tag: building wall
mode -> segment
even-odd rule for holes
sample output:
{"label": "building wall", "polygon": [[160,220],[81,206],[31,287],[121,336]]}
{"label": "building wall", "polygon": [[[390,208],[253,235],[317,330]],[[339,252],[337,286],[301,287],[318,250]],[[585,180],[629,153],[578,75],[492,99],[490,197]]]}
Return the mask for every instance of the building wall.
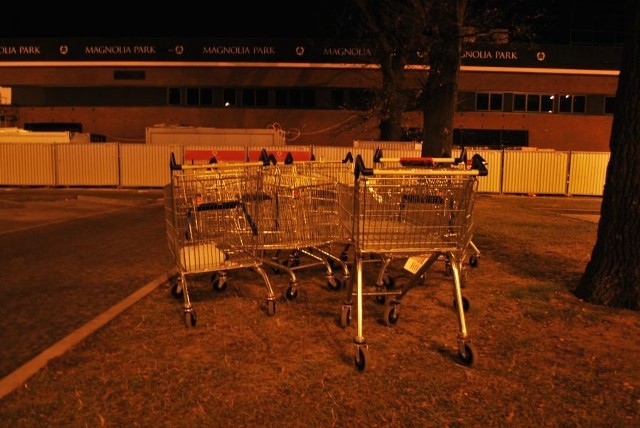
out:
{"label": "building wall", "polygon": [[[240,107],[134,106],[86,107],[46,105],[38,106],[11,106],[12,126],[23,127],[25,123],[44,122],[82,123],[84,132],[106,135],[108,141],[143,142],[147,127],[159,124],[226,128],[259,128],[277,126],[287,131],[287,141],[293,144],[335,146],[351,146],[354,140],[378,140],[379,136],[376,118],[363,119],[359,111],[331,109],[287,109]],[[200,86],[249,88],[306,87],[352,87],[373,88],[380,84],[380,71],[362,67],[259,66],[189,67],[122,67],[94,66],[54,67],[6,67],[1,69],[1,86],[25,87],[68,86],[128,87],[179,87]],[[528,130],[529,146],[562,150],[608,151],[612,115],[579,114],[458,111],[454,117],[454,128]],[[614,96],[617,84],[617,75],[597,74],[582,75],[578,74],[489,71],[462,71],[459,82],[459,91],[482,92],[602,94]],[[144,80],[114,80],[114,72],[123,70],[144,71]],[[422,116],[420,112],[409,112],[403,116],[403,126],[421,128]],[[411,71],[409,82],[417,83],[426,71]]]}

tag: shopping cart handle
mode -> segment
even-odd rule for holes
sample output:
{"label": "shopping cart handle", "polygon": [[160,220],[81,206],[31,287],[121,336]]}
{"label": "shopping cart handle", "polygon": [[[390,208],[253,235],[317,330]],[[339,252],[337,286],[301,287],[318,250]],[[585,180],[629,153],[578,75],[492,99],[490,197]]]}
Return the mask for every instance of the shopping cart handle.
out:
{"label": "shopping cart handle", "polygon": [[177,163],[176,161],[174,152],[171,152],[170,155],[170,169],[171,171],[178,170],[182,170],[182,165],[178,164]]}
{"label": "shopping cart handle", "polygon": [[359,178],[360,174],[367,176],[368,175],[373,175],[373,169],[371,168],[366,168],[363,161],[362,156],[358,154],[356,157],[355,161],[354,172],[356,181]]}
{"label": "shopping cart handle", "polygon": [[285,161],[284,160],[285,165],[290,165],[294,163],[294,159],[292,154],[290,153],[292,152],[288,152],[286,156]]}
{"label": "shopping cart handle", "polygon": [[267,152],[266,149],[262,149],[261,153],[258,159],[258,160],[263,162],[263,166],[268,166],[270,163],[274,165],[278,162],[277,161],[274,155]]}
{"label": "shopping cart handle", "polygon": [[352,153],[349,151],[345,157],[342,161],[342,163],[345,163],[349,162],[353,163],[354,161],[354,159]]}
{"label": "shopping cart handle", "polygon": [[486,167],[487,163],[483,157],[482,159],[482,156],[478,154],[474,154],[472,158],[472,169],[474,169],[478,170],[479,174],[477,175],[482,176],[486,176],[488,175],[488,171]]}
{"label": "shopping cart handle", "polygon": [[461,150],[460,157],[456,158],[455,157],[454,165],[457,165],[461,163],[465,165],[466,165],[467,159],[467,152],[465,147],[463,146],[462,145]]}
{"label": "shopping cart handle", "polygon": [[373,162],[376,163],[380,162],[380,160],[382,157],[382,152],[381,148],[377,147],[373,157]]}

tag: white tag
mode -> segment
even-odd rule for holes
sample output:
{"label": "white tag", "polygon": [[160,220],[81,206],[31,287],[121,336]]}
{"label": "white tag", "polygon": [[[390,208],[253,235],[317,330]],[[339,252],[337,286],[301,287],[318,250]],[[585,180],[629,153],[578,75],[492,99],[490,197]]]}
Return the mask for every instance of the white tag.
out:
{"label": "white tag", "polygon": [[420,256],[413,256],[408,258],[404,266],[404,269],[414,274],[424,265],[429,258],[429,255],[422,255]]}

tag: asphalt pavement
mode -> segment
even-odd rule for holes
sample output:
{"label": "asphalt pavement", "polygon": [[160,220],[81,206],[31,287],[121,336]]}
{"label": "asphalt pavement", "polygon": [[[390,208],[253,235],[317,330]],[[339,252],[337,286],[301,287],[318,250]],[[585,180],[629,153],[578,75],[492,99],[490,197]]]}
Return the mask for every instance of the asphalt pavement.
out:
{"label": "asphalt pavement", "polygon": [[1,188],[0,193],[0,265],[3,275],[0,285],[0,312],[5,315],[0,320],[0,396],[19,384],[53,357],[57,356],[134,303],[169,277],[175,265],[166,240],[162,190],[82,189],[54,188]]}

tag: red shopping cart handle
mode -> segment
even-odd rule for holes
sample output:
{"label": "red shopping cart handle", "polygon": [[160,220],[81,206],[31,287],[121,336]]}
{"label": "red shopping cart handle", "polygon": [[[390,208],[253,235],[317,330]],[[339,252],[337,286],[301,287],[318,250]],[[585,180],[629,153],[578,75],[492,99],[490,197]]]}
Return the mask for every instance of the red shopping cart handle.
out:
{"label": "red shopping cart handle", "polygon": [[401,165],[404,166],[430,167],[435,165],[436,163],[433,158],[429,157],[404,157],[399,159]]}
{"label": "red shopping cart handle", "polygon": [[466,148],[465,150],[464,145],[461,149],[461,154],[459,158],[454,158],[449,156],[445,153],[442,157],[423,156],[419,157],[405,157],[385,159],[383,156],[382,149],[378,147],[375,152],[373,158],[373,162],[376,163],[387,161],[388,162],[399,162],[402,166],[411,167],[433,167],[439,164],[452,164],[457,165],[461,163],[466,163],[467,157]]}

